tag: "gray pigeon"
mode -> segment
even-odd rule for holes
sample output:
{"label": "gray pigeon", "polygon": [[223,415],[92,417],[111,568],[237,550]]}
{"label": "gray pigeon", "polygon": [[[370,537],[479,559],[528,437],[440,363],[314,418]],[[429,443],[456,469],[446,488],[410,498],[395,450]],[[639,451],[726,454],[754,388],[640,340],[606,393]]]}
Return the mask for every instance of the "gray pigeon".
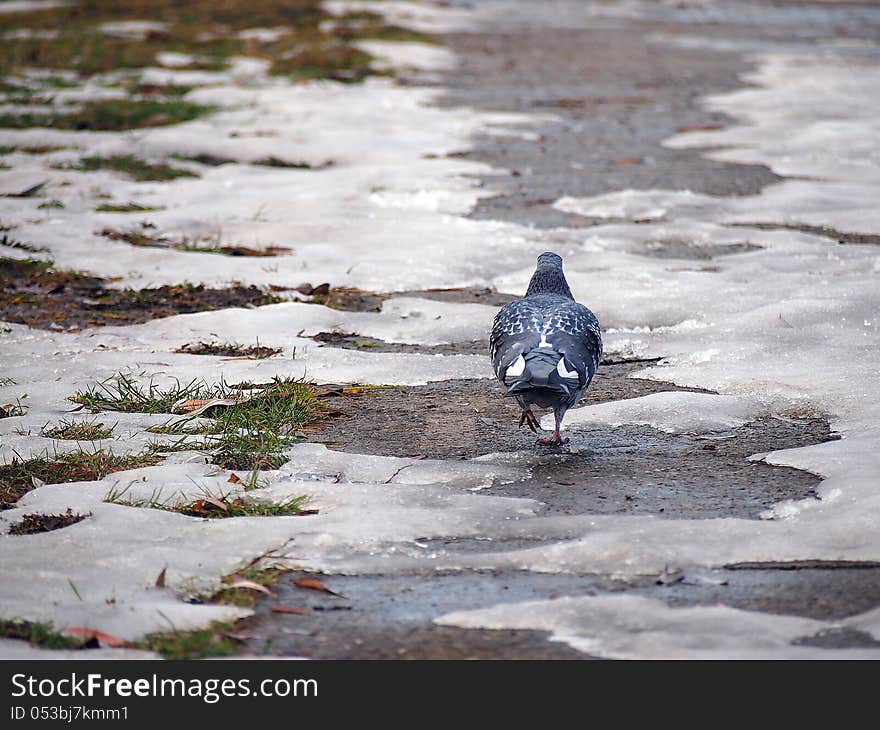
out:
{"label": "gray pigeon", "polygon": [[552,438],[539,439],[538,443],[545,445],[566,443],[559,433],[564,415],[583,396],[597,370],[602,352],[602,342],[599,322],[591,310],[574,300],[562,269],[562,257],[547,251],[537,258],[537,267],[530,281],[525,297],[504,305],[495,318],[490,338],[490,355],[496,376],[507,389],[506,395],[516,399],[522,410],[519,425],[526,423],[536,434],[539,423],[531,407],[552,408],[555,416],[555,429]]}

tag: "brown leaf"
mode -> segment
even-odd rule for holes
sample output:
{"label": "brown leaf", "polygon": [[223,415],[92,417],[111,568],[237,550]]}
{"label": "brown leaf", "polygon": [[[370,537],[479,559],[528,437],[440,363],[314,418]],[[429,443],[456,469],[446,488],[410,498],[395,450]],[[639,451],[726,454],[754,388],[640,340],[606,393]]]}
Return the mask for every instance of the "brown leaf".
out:
{"label": "brown leaf", "polygon": [[234,472],[232,473],[231,473],[228,479],[228,482],[236,484],[241,483],[242,481]]}
{"label": "brown leaf", "polygon": [[311,295],[325,295],[329,293],[330,289],[330,284],[325,282],[325,283],[320,284],[312,289]]}
{"label": "brown leaf", "polygon": [[301,578],[291,582],[291,584],[297,587],[324,592],[337,597],[347,598],[343,595],[335,592],[326,587],[320,580],[313,578]]}
{"label": "brown leaf", "polygon": [[714,124],[684,124],[677,127],[675,131],[680,133],[696,131],[712,131],[722,129],[724,125]]}
{"label": "brown leaf", "polygon": [[638,157],[629,157],[618,159],[613,161],[613,164],[622,166],[627,165],[637,165],[642,163],[642,158]]}
{"label": "brown leaf", "polygon": [[221,500],[211,497],[205,497],[204,499],[198,501],[212,505],[223,511],[228,511],[228,507],[227,503]]}
{"label": "brown leaf", "polygon": [[195,416],[200,415],[213,408],[218,407],[228,407],[237,405],[248,400],[253,396],[244,395],[242,394],[225,398],[203,399],[182,399],[174,403],[171,410],[175,413],[185,413],[191,416]]}
{"label": "brown leaf", "polygon": [[287,605],[280,604],[271,607],[271,611],[275,613],[302,615],[307,615],[313,613],[310,609]]}
{"label": "brown leaf", "polygon": [[131,643],[120,638],[94,629],[83,627],[68,627],[62,633],[80,638],[86,641],[94,639],[101,643],[111,647],[132,647]]}
{"label": "brown leaf", "polygon": [[274,595],[272,591],[267,587],[253,581],[247,580],[238,580],[225,587],[228,589],[236,589],[238,588],[258,591],[270,596]]}
{"label": "brown leaf", "polygon": [[167,566],[162,569],[155,582],[155,588],[166,588],[166,574]]}

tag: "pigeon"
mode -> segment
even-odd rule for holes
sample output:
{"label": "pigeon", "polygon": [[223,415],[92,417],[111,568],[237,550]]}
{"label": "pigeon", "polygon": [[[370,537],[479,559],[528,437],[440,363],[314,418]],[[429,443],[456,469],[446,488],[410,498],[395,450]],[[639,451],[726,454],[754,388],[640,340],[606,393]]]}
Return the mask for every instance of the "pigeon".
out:
{"label": "pigeon", "polygon": [[555,429],[552,437],[539,439],[541,445],[559,445],[569,442],[560,433],[563,418],[567,410],[576,404],[586,391],[598,367],[602,353],[601,329],[596,316],[585,306],[575,301],[563,272],[563,259],[555,253],[545,252],[538,257],[537,266],[524,297],[504,305],[495,317],[489,343],[489,352],[496,377],[507,388],[506,395],[515,398],[522,410],[519,426],[525,424],[537,434],[539,424],[532,408],[552,408],[555,418]]}

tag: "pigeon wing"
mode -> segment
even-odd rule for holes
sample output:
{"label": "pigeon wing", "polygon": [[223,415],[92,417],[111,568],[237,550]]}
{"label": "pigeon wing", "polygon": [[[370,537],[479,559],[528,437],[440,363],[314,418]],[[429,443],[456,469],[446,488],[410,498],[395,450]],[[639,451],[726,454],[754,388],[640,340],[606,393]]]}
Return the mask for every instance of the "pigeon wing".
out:
{"label": "pigeon wing", "polygon": [[537,346],[540,340],[540,333],[543,323],[543,314],[540,307],[522,298],[504,305],[495,317],[490,338],[490,355],[496,376],[503,382],[508,367],[523,353]]}
{"label": "pigeon wing", "polygon": [[584,388],[589,384],[598,368],[603,348],[599,323],[594,314],[587,307],[572,301],[554,309],[548,318],[549,331],[546,337],[555,350],[564,356],[564,367],[569,371],[573,369],[578,375],[580,387]]}

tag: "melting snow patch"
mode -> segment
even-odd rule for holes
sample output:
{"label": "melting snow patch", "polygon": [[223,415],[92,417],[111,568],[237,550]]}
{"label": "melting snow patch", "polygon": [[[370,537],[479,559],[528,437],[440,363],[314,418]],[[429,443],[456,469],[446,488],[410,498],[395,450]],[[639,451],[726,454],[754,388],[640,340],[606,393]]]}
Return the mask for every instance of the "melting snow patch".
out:
{"label": "melting snow patch", "polygon": [[[439,625],[494,629],[507,628],[551,631],[553,640],[565,642],[582,652],[600,657],[622,659],[708,659],[722,657],[729,659],[877,658],[880,653],[877,649],[830,650],[791,644],[797,639],[810,636],[835,624],[804,618],[753,613],[719,605],[678,608],[669,607],[661,601],[637,596],[622,595],[581,597],[498,605],[487,609],[455,612],[436,619]],[[849,619],[845,625],[859,625],[859,619]],[[867,621],[872,627],[876,619],[872,617]]]}
{"label": "melting snow patch", "polygon": [[[689,392],[661,392],[637,398],[598,404],[568,411],[564,425],[575,428],[585,425],[604,424],[612,427],[627,424],[647,425],[668,433],[686,433],[697,434],[729,430],[741,426],[761,414],[764,410],[755,399],[744,397],[715,395]],[[542,428],[553,429],[552,415],[542,419]]]}

